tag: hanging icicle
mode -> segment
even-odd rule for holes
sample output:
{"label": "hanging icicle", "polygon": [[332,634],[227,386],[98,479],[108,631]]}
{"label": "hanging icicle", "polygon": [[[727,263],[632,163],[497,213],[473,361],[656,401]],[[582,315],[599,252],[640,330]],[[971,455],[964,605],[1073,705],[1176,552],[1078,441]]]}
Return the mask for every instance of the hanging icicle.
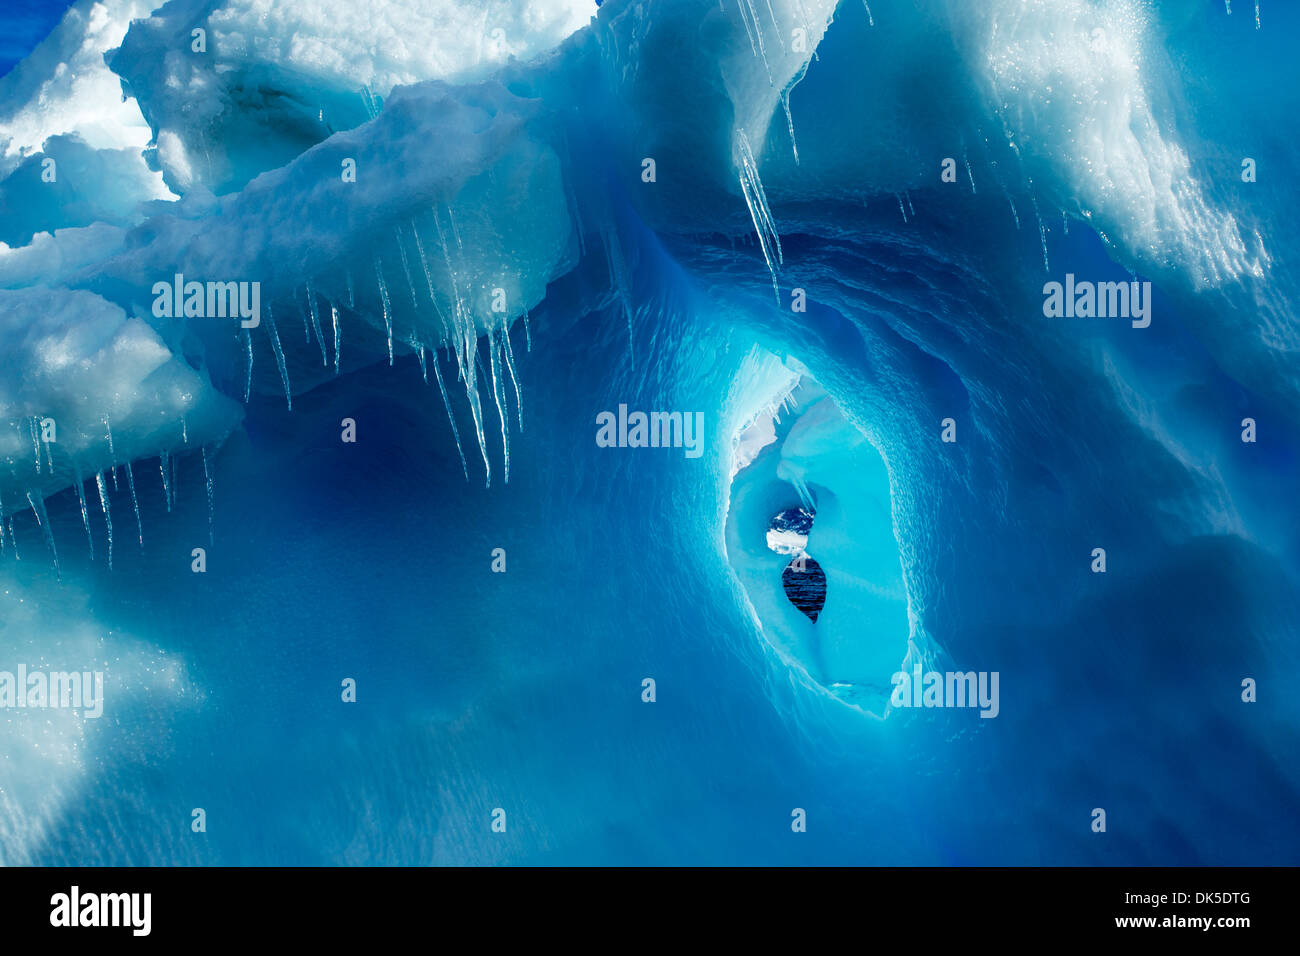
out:
{"label": "hanging icicle", "polygon": [[107,487],[102,471],[96,473],[96,483],[100,498],[101,506],[107,529],[107,560],[108,568],[112,570],[113,540],[113,532]]}
{"label": "hanging icicle", "polygon": [[382,263],[379,257],[376,253],[374,259],[374,266],[381,298],[381,303],[387,334],[390,365],[392,364],[392,349],[393,325],[392,306],[386,281],[383,274]]}
{"label": "hanging icicle", "polygon": [[[103,420],[105,427],[108,446],[111,463],[110,467],[112,475],[114,490],[117,491],[118,487],[116,465],[116,457],[111,426],[109,419],[106,416]],[[182,423],[185,422],[182,415]]]}
{"label": "hanging icicle", "polygon": [[340,343],[341,339],[340,320],[340,316],[337,308],[331,303],[331,313],[333,330],[334,350],[334,367],[336,375],[340,374]]}
{"label": "hanging icicle", "polygon": [[244,392],[244,404],[248,403],[251,396],[254,356],[251,332],[248,328],[241,326],[241,336],[244,344],[246,356],[246,378]]}
{"label": "hanging icicle", "polygon": [[[94,549],[93,536],[89,521],[89,515],[83,480],[79,471],[74,471],[74,477],[75,485],[78,496],[83,523],[87,535],[90,559],[94,561]],[[3,540],[3,534],[0,530],[0,540]]]}
{"label": "hanging icicle", "polygon": [[756,162],[744,130],[738,130],[736,140],[739,159],[739,179],[743,194],[751,215],[765,260],[772,278],[773,289],[779,305],[780,295],[777,279],[778,267],[783,264],[783,255],[779,236],[758,171]]}
{"label": "hanging icicle", "polygon": [[27,493],[27,498],[38,523],[41,529],[46,543],[52,555],[56,575],[61,581],[61,571],[57,551],[45,506],[44,501],[39,492],[29,491]]}
{"label": "hanging icicle", "polygon": [[309,280],[306,280],[305,286],[312,327],[317,339],[322,359],[322,366],[328,367],[328,359],[324,339],[322,334],[316,302],[316,297],[313,291]]}
{"label": "hanging icicle", "polygon": [[133,473],[130,461],[126,461],[125,466],[129,491],[137,524],[138,539],[142,551],[144,546],[143,539],[142,517],[134,483]]}
{"label": "hanging icicle", "polygon": [[292,410],[292,396],[285,357],[271,307],[270,303],[267,303],[267,328],[283,386],[288,409]]}
{"label": "hanging icicle", "polygon": [[214,482],[209,460],[207,446],[201,446],[201,454],[204,471],[207,497],[209,533],[209,541],[210,547],[214,542],[215,515],[214,498]]}
{"label": "hanging icicle", "polygon": [[166,451],[159,452],[159,464],[165,503],[168,512],[170,513],[172,501],[170,490],[170,472],[169,457]]}

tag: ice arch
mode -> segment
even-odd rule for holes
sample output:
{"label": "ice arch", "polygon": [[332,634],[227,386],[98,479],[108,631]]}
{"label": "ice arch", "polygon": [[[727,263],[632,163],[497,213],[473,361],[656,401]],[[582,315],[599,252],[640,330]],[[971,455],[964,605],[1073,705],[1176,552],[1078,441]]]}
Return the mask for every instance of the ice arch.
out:
{"label": "ice arch", "polygon": [[[757,616],[764,637],[791,668],[799,668],[835,697],[880,717],[886,713],[893,674],[900,670],[909,648],[908,598],[892,514],[892,493],[889,473],[881,454],[841,412],[830,395],[806,372],[789,372],[775,391],[756,401],[756,410],[743,418],[733,440],[732,475],[725,532],[728,558]],[[807,541],[807,553],[819,563],[826,576],[826,603],[814,623],[787,599],[781,576],[792,557],[769,548],[767,534],[773,514],[800,505],[816,513]]]}

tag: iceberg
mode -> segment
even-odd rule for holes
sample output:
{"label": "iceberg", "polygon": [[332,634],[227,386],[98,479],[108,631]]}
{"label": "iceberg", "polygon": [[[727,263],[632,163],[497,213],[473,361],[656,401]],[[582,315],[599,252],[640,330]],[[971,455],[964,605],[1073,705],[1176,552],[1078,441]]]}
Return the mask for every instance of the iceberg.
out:
{"label": "iceberg", "polygon": [[[395,0],[365,4],[207,0],[81,0],[0,84],[0,520],[6,670],[104,672],[103,721],[60,711],[45,730],[16,712],[0,724],[0,864],[1295,864],[1299,703],[1285,689],[1300,660],[1300,347],[1296,157],[1283,138],[1300,86],[1290,44],[1300,11],[1264,2],[1257,18],[1210,4],[1124,0],[720,0]],[[892,689],[926,673],[995,689],[996,706],[891,706]],[[692,426],[688,443],[601,440],[598,417],[615,409]],[[1111,304],[1104,314],[1049,303],[1085,283]],[[209,306],[225,288],[247,293],[248,315]],[[809,826],[791,840],[789,808],[807,808]],[[1090,831],[1092,807],[1107,809],[1109,832]],[[195,834],[191,806],[221,824]]]}

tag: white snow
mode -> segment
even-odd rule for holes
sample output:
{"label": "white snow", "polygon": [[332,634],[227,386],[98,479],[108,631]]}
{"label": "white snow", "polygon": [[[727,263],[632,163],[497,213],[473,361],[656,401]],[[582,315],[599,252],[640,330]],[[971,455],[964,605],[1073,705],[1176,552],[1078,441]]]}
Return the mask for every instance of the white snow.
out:
{"label": "white snow", "polygon": [[[192,441],[216,441],[236,426],[242,416],[241,406],[217,392],[205,377],[174,356],[148,324],[88,291],[38,289],[0,290],[0,338],[6,345],[0,356],[0,457],[9,466],[0,472],[0,487],[7,508],[13,509],[29,491],[45,496],[121,462],[154,456],[183,444],[181,419],[185,417]],[[46,419],[55,423],[55,442],[42,441],[34,457],[32,422]]]}

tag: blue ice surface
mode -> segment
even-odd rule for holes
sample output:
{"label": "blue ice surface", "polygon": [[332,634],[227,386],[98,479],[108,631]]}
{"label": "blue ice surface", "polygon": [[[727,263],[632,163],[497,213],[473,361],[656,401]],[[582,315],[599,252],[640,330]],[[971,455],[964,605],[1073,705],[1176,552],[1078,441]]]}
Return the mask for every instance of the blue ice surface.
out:
{"label": "blue ice surface", "polygon": [[0,33],[0,76],[7,74],[46,36],[71,4],[73,0],[8,0],[3,20],[4,28]]}
{"label": "blue ice surface", "polygon": [[[147,754],[110,755],[93,797],[73,807],[41,862],[344,863],[1017,863],[1283,860],[1290,854],[1289,785],[1245,746],[1263,722],[1291,720],[1285,700],[1246,709],[1203,666],[1267,674],[1267,660],[1240,643],[1257,628],[1243,591],[1266,603],[1270,572],[1252,549],[1226,539],[1191,542],[1139,572],[1111,565],[1130,580],[1114,595],[1076,572],[1090,539],[1044,563],[1031,551],[1060,504],[1050,491],[1022,498],[1024,532],[948,542],[1012,564],[1015,589],[989,588],[986,573],[948,581],[964,598],[943,624],[971,667],[1001,670],[1003,701],[996,728],[969,726],[952,737],[919,723],[869,727],[841,708],[768,686],[764,656],[732,597],[707,511],[681,507],[714,481],[704,463],[644,454],[634,466],[611,473],[580,412],[612,398],[573,366],[623,362],[627,344],[598,331],[611,317],[592,315],[555,337],[542,316],[532,332],[548,343],[520,363],[531,401],[508,492],[460,481],[449,430],[410,356],[299,396],[291,414],[275,396],[260,399],[220,459],[217,548],[201,582],[170,552],[203,539],[207,516],[197,461],[183,459],[177,512],[164,515],[157,479],[141,479],[148,549],[124,549],[94,596],[100,616],[155,635],[203,676],[202,708],[178,719]],[[678,371],[698,404],[724,386],[706,352]],[[1095,805],[1134,819],[1102,848],[1079,823]],[[1140,522],[1107,538],[1113,563],[1147,544]],[[209,830],[200,840],[174,834],[193,803],[208,810]],[[363,445],[340,445],[336,424],[345,413],[361,422]],[[76,540],[79,517],[66,500],[54,529],[60,540]],[[510,831],[493,835],[484,824],[494,806],[510,808]],[[807,808],[813,825],[796,837],[787,827],[791,807]],[[338,702],[340,675],[358,679],[359,704]],[[508,551],[508,573],[484,575],[495,546]],[[657,679],[658,703],[640,703],[641,677]],[[1170,349],[1181,347],[1172,314],[1163,311]],[[1210,718],[1190,698],[1222,695]],[[130,733],[149,734],[150,715],[139,714]],[[1109,268],[1097,244],[1079,254]],[[1244,845],[1267,826],[1275,842]],[[718,345],[716,329],[689,338]],[[675,394],[677,381],[650,386]]]}
{"label": "blue ice surface", "polygon": [[[771,284],[742,208],[717,230],[657,229],[614,187],[611,220],[632,260],[626,293],[637,306],[630,328],[594,233],[582,263],[552,283],[530,318],[531,352],[518,322],[510,331],[524,393],[524,429],[511,435],[511,479],[485,488],[463,391],[451,391],[470,465],[466,483],[438,393],[408,353],[389,367],[380,342],[349,329],[345,347],[374,360],[295,394],[287,411],[265,327],[255,335],[257,387],[242,424],[215,455],[216,528],[204,576],[190,573],[189,552],[209,539],[206,494],[198,455],[179,459],[177,506],[166,510],[155,460],[136,467],[146,547],[135,547],[125,495],[112,496],[118,541],[112,574],[86,555],[76,495],[63,490],[48,505],[65,577],[87,589],[96,622],[155,643],[185,662],[198,690],[187,708],[155,691],[95,731],[96,763],[52,828],[29,835],[31,860],[52,864],[722,864],[1294,864],[1298,855],[1295,667],[1300,423],[1286,391],[1249,388],[1202,337],[1204,310],[1247,331],[1255,313],[1189,290],[1176,276],[1156,279],[1153,326],[1044,319],[1040,284],[1066,270],[1101,281],[1130,276],[1094,228],[1044,209],[1050,270],[1044,270],[1034,216],[1018,193],[1020,229],[1001,195],[933,202],[922,188],[906,224],[893,195],[793,200],[776,208],[791,284],[813,289],[807,314],[772,308]],[[887,453],[896,517],[892,533],[913,607],[939,665],[1001,673],[1001,714],[916,712],[875,721],[826,693],[764,640],[725,549],[727,406],[752,347],[798,361]],[[867,33],[861,5],[848,4],[791,102],[811,176],[868,105],[850,70]],[[592,416],[619,404],[706,411],[710,455],[597,448]],[[569,161],[585,202],[612,180],[606,152],[575,148]],[[29,514],[18,525],[20,583],[52,577]],[[295,373],[317,361],[295,314],[276,312]],[[880,487],[875,461],[865,476],[848,463],[820,479],[830,491]],[[213,351],[201,360],[223,392],[238,395],[241,367]],[[1253,142],[1263,167],[1295,171],[1284,142]],[[1221,478],[1245,532],[1217,532]],[[1135,408],[1102,384],[1100,355],[1140,401]],[[1267,423],[1254,447],[1236,440],[1245,414]],[[1182,465],[1180,448],[1215,462],[1209,478]],[[954,416],[962,441],[939,445],[939,420]],[[1283,258],[1300,247],[1292,224],[1275,234]],[[779,127],[763,170],[780,168],[785,147]],[[871,558],[895,559],[878,520]],[[1090,550],[1105,545],[1108,574],[1089,573]],[[1240,702],[1241,678],[1259,680],[1259,703]],[[338,441],[343,417],[358,422],[358,444]],[[1107,834],[1090,832],[1093,807],[1108,812]],[[494,807],[510,814],[505,834],[487,827]],[[794,807],[808,810],[808,832],[790,832]],[[191,834],[189,812],[202,806],[209,829]],[[340,702],[345,677],[357,680],[357,704]],[[490,573],[494,548],[506,550],[508,572]],[[1295,14],[1269,8],[1279,37]],[[640,701],[644,677],[658,684],[653,706]],[[907,104],[924,127],[926,95]]]}

